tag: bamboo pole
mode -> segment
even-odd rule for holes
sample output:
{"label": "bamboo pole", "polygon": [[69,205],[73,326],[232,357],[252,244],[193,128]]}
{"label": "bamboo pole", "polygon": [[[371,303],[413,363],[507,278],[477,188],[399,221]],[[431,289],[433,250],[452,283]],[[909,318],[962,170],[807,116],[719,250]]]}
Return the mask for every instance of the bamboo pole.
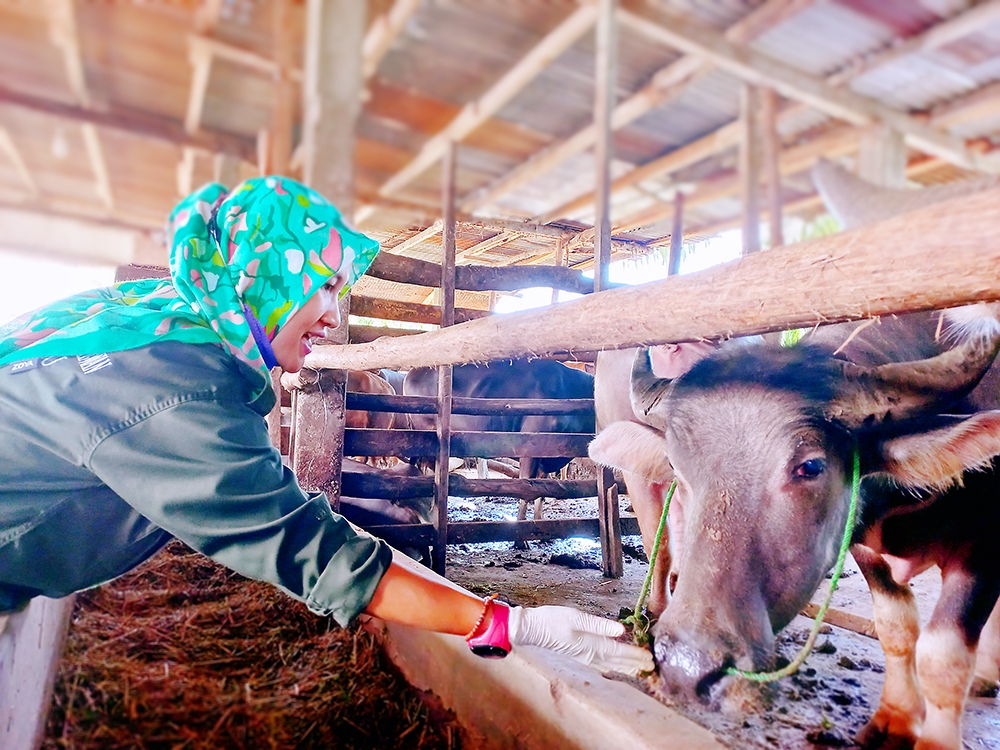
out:
{"label": "bamboo pole", "polygon": [[317,348],[306,361],[310,367],[344,367],[360,369],[411,367],[545,355],[574,350],[594,350],[752,334],[908,311],[935,309],[1000,298],[1000,192],[999,188],[943,203],[869,227],[775,249],[702,271],[634,287],[609,290],[538,311],[527,311],[473,321],[447,329],[361,345]]}

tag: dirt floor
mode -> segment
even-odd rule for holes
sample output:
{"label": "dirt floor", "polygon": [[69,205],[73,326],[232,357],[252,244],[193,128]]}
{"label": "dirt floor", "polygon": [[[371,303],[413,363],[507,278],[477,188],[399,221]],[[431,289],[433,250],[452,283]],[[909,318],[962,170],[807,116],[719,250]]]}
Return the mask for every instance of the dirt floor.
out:
{"label": "dirt floor", "polygon": [[[877,707],[882,685],[884,659],[877,640],[841,628],[824,625],[812,655],[796,675],[781,681],[769,692],[769,708],[735,718],[692,708],[679,709],[691,719],[713,730],[721,741],[735,748],[775,748],[858,747],[852,740]],[[600,548],[596,541],[578,539],[531,543],[529,551],[516,551],[511,543],[464,545],[449,548],[447,577],[480,594],[497,593],[520,605],[567,604],[599,615],[618,617],[622,608],[633,608],[647,570],[640,537],[625,537],[625,575],[617,580],[602,578]],[[979,750],[1000,750],[1000,703],[996,697],[969,699],[964,720],[964,745]],[[517,517],[517,502],[501,498],[451,499],[450,520],[498,520]],[[870,619],[873,610],[865,581],[850,559],[833,602],[832,607]],[[780,635],[778,652],[791,661],[808,635],[813,620],[800,616]],[[596,515],[596,499],[547,501],[543,515],[552,518]],[[939,588],[936,569],[920,576],[913,584],[924,620],[929,616]],[[622,515],[629,515],[628,498],[622,498]],[[820,601],[827,591],[824,585],[813,601]]]}

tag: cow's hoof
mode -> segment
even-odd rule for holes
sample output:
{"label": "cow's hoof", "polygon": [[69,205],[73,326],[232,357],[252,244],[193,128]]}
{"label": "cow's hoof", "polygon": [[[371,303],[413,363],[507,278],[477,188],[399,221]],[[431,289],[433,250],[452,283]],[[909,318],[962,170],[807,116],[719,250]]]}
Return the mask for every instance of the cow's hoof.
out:
{"label": "cow's hoof", "polygon": [[888,716],[879,711],[860,731],[856,739],[861,748],[865,750],[913,750],[917,739],[915,730],[910,723],[898,715]]}
{"label": "cow's hoof", "polygon": [[969,696],[977,698],[996,698],[1000,692],[1000,686],[997,681],[978,677],[974,678],[969,690]]}

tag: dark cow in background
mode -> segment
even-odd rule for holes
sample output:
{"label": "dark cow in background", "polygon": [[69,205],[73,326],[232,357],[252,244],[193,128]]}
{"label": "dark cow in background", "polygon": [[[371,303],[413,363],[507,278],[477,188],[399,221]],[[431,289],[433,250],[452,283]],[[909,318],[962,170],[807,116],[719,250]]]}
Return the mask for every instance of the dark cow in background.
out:
{"label": "dark cow in background", "polygon": [[[453,395],[457,397],[511,399],[590,399],[594,397],[594,379],[592,375],[569,367],[556,361],[539,359],[492,362],[480,365],[470,364],[456,365],[453,369]],[[593,433],[595,425],[593,414],[556,416],[530,415],[481,416],[452,414],[451,429],[457,431],[563,432],[576,433]],[[540,457],[519,455],[520,478],[539,478],[558,471],[570,462],[571,458]],[[406,373],[403,390],[405,395],[433,396],[437,394],[437,370],[433,368],[417,368]],[[414,429],[434,430],[435,416],[413,414],[410,419]],[[526,503],[522,500],[519,507],[519,519],[526,519]],[[541,518],[541,498],[534,505],[534,518]]]}
{"label": "dark cow in background", "polygon": [[[653,631],[662,695],[734,709],[745,701],[752,685],[726,673],[731,666],[754,671],[770,667],[774,638],[810,598],[834,562],[847,517],[854,451],[859,451],[863,481],[860,514],[852,532],[852,552],[872,591],[876,626],[886,657],[885,681],[879,708],[858,739],[867,747],[960,748],[963,705],[974,676],[977,645],[988,619],[995,624],[1000,582],[1000,474],[1000,414],[993,372],[983,380],[1000,347],[1000,327],[989,311],[981,310],[982,328],[949,350],[947,333],[938,337],[938,315],[929,313],[819,329],[790,349],[765,342],[717,350],[675,379],[656,377],[644,352],[637,356],[631,382],[631,402],[645,423],[617,422],[600,433],[591,446],[592,459],[662,483],[672,471],[679,483],[674,499],[683,509],[683,530],[674,529],[678,576],[672,599]],[[935,564],[942,568],[942,594],[923,634],[908,579]],[[996,674],[996,642],[982,644],[992,663],[977,670]]]}

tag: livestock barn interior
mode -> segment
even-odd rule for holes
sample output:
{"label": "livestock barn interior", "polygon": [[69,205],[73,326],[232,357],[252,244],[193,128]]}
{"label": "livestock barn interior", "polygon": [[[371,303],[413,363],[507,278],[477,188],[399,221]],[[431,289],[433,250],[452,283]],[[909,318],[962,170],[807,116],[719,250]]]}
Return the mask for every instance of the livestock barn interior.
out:
{"label": "livestock barn interior", "polygon": [[[707,340],[1000,299],[995,200],[973,196],[942,211],[922,210],[903,224],[876,226],[781,249],[827,210],[810,172],[824,158],[878,186],[915,192],[1000,174],[1000,1],[938,0],[521,0],[0,0],[0,264],[14,254],[91,266],[144,266],[120,274],[156,274],[167,262],[164,220],[179,198],[210,179],[229,185],[261,174],[289,174],[325,195],[383,246],[379,259],[349,295],[351,322],[311,356],[316,377],[284,381],[283,414],[271,413],[272,436],[305,486],[340,496],[343,482],[375,487],[376,498],[424,493],[437,499],[433,517],[406,529],[378,528],[397,544],[428,545],[435,569],[446,574],[447,545],[584,536],[601,539],[601,573],[610,581],[623,574],[622,535],[638,532],[634,516],[622,514],[610,471],[585,480],[511,480],[503,489],[518,498],[596,496],[593,517],[463,525],[448,519],[448,496],[484,497],[498,490],[439,468],[433,477],[342,480],[341,454],[378,456],[415,446],[446,468],[451,440],[450,415],[553,405],[469,404],[451,396],[450,376],[418,408],[437,412],[442,431],[433,440],[344,431],[344,407],[404,412],[417,402],[345,395],[346,370],[403,369],[529,357],[554,357],[591,370],[597,351],[645,344]],[[391,628],[383,636],[407,677],[459,717],[468,747],[601,747],[624,737],[637,746],[739,746],[740,741],[705,732],[628,684],[608,681],[611,694],[593,692],[592,673],[526,656],[505,674],[469,661],[447,641]],[[24,674],[0,660],[0,701],[11,747],[83,747],[72,736],[45,737],[45,719],[73,602],[35,609],[32,627],[0,636],[43,645]],[[745,258],[698,274],[677,274],[700,242],[737,229]],[[672,275],[665,281],[618,290],[607,279],[612,262],[652,257]],[[586,295],[530,313],[495,314],[498,301],[536,286]],[[966,746],[999,747],[1000,717],[994,698]],[[487,685],[506,696],[484,713],[447,679]],[[588,434],[562,438],[544,434],[521,438],[584,457]],[[518,449],[495,435],[465,453],[485,459]],[[271,746],[233,733],[217,745],[189,736],[190,746]],[[451,732],[437,745],[415,730],[398,747],[454,746]],[[180,746],[182,741],[152,739],[148,746]]]}

